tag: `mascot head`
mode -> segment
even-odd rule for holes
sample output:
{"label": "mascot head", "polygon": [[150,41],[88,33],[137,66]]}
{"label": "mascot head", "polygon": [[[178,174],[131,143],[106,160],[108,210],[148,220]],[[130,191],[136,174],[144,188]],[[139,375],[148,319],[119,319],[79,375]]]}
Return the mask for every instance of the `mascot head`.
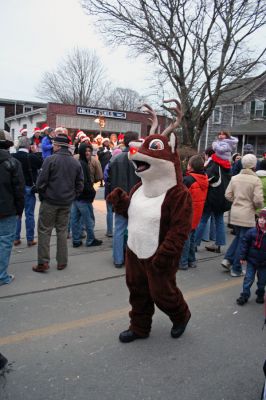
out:
{"label": "mascot head", "polygon": [[176,100],[165,100],[164,103],[172,102],[176,102],[176,107],[166,109],[175,113],[176,117],[172,121],[170,125],[160,134],[155,133],[158,127],[158,121],[156,113],[151,107],[146,104],[144,106],[146,111],[150,116],[152,123],[150,134],[145,140],[133,142],[130,143],[129,159],[133,162],[136,170],[136,174],[141,178],[143,184],[150,184],[162,185],[162,188],[170,189],[172,187],[182,182],[182,173],[180,163],[180,159],[177,151],[178,141],[178,137],[174,131],[179,125],[182,118],[182,113],[180,103]]}

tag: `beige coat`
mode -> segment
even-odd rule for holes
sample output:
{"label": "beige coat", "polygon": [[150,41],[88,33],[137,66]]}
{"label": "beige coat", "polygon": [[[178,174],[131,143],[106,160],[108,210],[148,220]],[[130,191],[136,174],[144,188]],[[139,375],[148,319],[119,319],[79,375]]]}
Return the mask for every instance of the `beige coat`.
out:
{"label": "beige coat", "polygon": [[231,224],[243,227],[255,227],[255,213],[256,209],[263,206],[263,195],[262,184],[260,178],[250,169],[242,169],[240,173],[232,178],[226,190],[225,195],[226,199],[232,202],[232,206],[230,216],[230,222]]}

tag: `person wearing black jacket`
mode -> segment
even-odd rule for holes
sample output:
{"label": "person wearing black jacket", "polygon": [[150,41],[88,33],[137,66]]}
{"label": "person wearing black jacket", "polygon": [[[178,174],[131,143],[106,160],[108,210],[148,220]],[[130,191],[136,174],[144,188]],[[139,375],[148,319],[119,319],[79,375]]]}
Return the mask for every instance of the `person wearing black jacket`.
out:
{"label": "person wearing black jacket", "polygon": [[[13,155],[21,164],[25,181],[24,197],[25,201],[25,217],[26,233],[27,245],[30,246],[36,245],[37,242],[34,240],[35,222],[34,214],[36,202],[36,199],[34,189],[36,183],[38,171],[41,167],[42,163],[42,159],[35,154],[30,152],[30,140],[26,137],[21,137],[18,142],[18,152],[13,154]],[[14,245],[17,246],[21,244],[21,226],[22,218],[18,218],[17,221],[16,234],[14,242]]]}
{"label": "person wearing black jacket", "polygon": [[24,180],[21,166],[19,162],[11,156],[8,150],[13,146],[13,142],[9,133],[3,130],[0,130],[0,210],[0,285],[8,284],[12,282],[14,278],[14,275],[8,274],[7,271],[13,243],[15,235],[17,215],[22,216],[24,205]]}
{"label": "person wearing black jacket", "polygon": [[79,161],[81,165],[83,171],[84,179],[84,188],[82,192],[75,200],[72,205],[71,212],[71,225],[72,233],[73,247],[78,247],[82,245],[81,237],[82,233],[83,224],[85,225],[86,233],[86,246],[90,247],[93,246],[98,246],[102,244],[102,241],[95,238],[94,231],[94,226],[95,224],[94,219],[93,208],[92,203],[95,197],[96,192],[95,192],[89,171],[88,162],[90,158],[90,146],[85,143],[81,143],[79,147]]}

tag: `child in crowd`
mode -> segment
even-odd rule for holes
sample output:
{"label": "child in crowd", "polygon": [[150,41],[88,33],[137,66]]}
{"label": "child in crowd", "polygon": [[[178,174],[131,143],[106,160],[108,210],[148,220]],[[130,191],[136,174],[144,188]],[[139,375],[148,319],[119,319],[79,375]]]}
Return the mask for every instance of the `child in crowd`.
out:
{"label": "child in crowd", "polygon": [[257,273],[257,285],[256,296],[257,294],[256,302],[260,304],[264,303],[264,299],[266,282],[266,208],[264,208],[260,211],[257,226],[248,230],[242,240],[240,254],[240,264],[247,262],[247,269],[243,284],[243,290],[238,299],[236,300],[238,305],[244,305],[248,300],[250,296],[250,289],[255,279]]}
{"label": "child in crowd", "polygon": [[193,211],[192,228],[189,237],[185,243],[181,257],[179,269],[185,270],[189,267],[194,268],[197,266],[195,262],[196,261],[195,254],[195,231],[200,221],[202,214],[207,194],[208,188],[208,178],[204,171],[204,161],[201,155],[193,155],[189,160],[187,168],[187,173],[183,180],[183,182],[188,189],[191,195],[192,199],[193,207]]}
{"label": "child in crowd", "polygon": [[230,160],[231,158],[232,153],[235,152],[237,146],[238,140],[239,139],[229,135],[229,133],[225,131],[221,131],[218,135],[217,140],[212,143],[212,147],[217,157],[218,157],[223,160]]}

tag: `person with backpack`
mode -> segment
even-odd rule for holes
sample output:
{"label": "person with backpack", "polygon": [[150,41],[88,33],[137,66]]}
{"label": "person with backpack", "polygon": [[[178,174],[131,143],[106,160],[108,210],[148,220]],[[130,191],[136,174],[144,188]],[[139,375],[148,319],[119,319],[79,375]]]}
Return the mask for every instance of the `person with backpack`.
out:
{"label": "person with backpack", "polygon": [[10,284],[14,280],[14,275],[7,273],[12,247],[15,236],[17,217],[22,215],[24,207],[24,178],[20,162],[12,157],[9,152],[9,148],[13,146],[14,144],[10,135],[7,131],[0,129],[0,194],[1,192],[0,201],[0,285]]}

